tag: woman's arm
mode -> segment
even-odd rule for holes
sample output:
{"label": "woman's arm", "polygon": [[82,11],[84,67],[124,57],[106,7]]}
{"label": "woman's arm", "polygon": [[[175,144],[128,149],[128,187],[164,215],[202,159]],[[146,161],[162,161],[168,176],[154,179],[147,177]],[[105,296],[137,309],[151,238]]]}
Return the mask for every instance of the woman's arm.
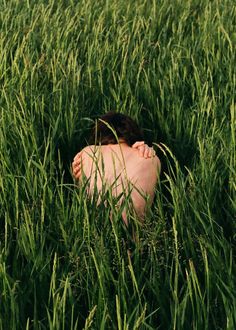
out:
{"label": "woman's arm", "polygon": [[[132,146],[132,148],[137,149],[139,152],[139,156],[145,158],[151,158],[155,157],[155,150],[151,147],[150,147],[143,141],[136,141]],[[81,178],[82,170],[82,154],[84,150],[84,149],[77,153],[73,160],[72,165],[72,172],[75,179],[78,180]]]}

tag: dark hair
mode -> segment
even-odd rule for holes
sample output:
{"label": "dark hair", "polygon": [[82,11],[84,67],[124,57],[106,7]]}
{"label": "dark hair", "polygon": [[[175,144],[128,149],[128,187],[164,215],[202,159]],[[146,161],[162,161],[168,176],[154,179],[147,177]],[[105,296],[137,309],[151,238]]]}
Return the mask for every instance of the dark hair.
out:
{"label": "dark hair", "polygon": [[[137,141],[143,140],[143,135],[142,131],[134,120],[130,117],[126,115],[119,113],[113,112],[109,112],[104,115],[98,118],[95,123],[92,134],[91,139],[91,144],[99,144],[103,145],[112,144],[116,144],[118,143],[117,139],[123,139],[130,147]],[[114,133],[113,130],[114,130],[117,136],[117,138]]]}

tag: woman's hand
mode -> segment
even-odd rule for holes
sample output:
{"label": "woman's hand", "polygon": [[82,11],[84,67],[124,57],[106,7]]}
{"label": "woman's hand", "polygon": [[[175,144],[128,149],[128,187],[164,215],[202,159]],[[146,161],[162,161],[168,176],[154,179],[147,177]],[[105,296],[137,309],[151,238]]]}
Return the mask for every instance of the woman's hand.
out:
{"label": "woman's hand", "polygon": [[148,146],[144,141],[139,141],[135,142],[132,146],[132,148],[137,149],[139,152],[140,157],[149,158],[155,157],[156,154],[154,149],[153,148]]}
{"label": "woman's hand", "polygon": [[77,153],[73,160],[72,165],[72,172],[75,179],[78,180],[80,179],[82,172],[82,151],[78,152],[80,153]]}

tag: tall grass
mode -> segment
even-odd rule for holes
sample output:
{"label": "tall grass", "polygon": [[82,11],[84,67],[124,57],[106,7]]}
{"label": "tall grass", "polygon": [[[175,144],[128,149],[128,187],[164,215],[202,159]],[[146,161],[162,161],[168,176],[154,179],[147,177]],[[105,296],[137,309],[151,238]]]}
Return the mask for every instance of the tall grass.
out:
{"label": "tall grass", "polygon": [[[127,1],[1,0],[0,5],[0,81],[1,85],[0,106],[0,223],[0,329],[225,329],[236,329],[235,217],[235,81],[236,6],[232,0],[218,1],[147,1]],[[153,141],[162,163],[162,174],[158,184],[154,204],[142,228],[137,226],[139,241],[131,256],[127,254],[125,242],[129,235],[122,226],[121,216],[111,196],[104,196],[108,202],[107,207],[97,207],[96,200],[87,198],[85,187],[76,187],[71,176],[70,167],[74,154],[86,144],[91,119],[109,110],[117,110],[130,115],[143,127],[147,141]],[[115,220],[110,222],[110,211]]]}

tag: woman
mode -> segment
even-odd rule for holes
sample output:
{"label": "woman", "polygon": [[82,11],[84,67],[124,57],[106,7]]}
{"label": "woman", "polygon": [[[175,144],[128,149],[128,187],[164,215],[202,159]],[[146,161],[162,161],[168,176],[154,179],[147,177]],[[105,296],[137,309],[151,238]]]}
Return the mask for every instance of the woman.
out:
{"label": "woman", "polygon": [[143,139],[142,132],[136,123],[130,117],[120,113],[110,112],[99,118],[93,130],[92,139],[92,144],[86,147],[76,155],[72,164],[73,174],[76,179],[80,180],[84,177],[89,181],[88,190],[89,194],[93,194],[95,190],[100,194],[110,189],[113,196],[118,198],[118,203],[119,207],[123,208],[122,216],[127,226],[128,223],[127,216],[127,197],[130,196],[133,209],[140,220],[144,219],[147,206],[151,204],[153,200],[155,187],[160,171],[160,162],[152,148],[148,148],[143,142],[135,142]]}

